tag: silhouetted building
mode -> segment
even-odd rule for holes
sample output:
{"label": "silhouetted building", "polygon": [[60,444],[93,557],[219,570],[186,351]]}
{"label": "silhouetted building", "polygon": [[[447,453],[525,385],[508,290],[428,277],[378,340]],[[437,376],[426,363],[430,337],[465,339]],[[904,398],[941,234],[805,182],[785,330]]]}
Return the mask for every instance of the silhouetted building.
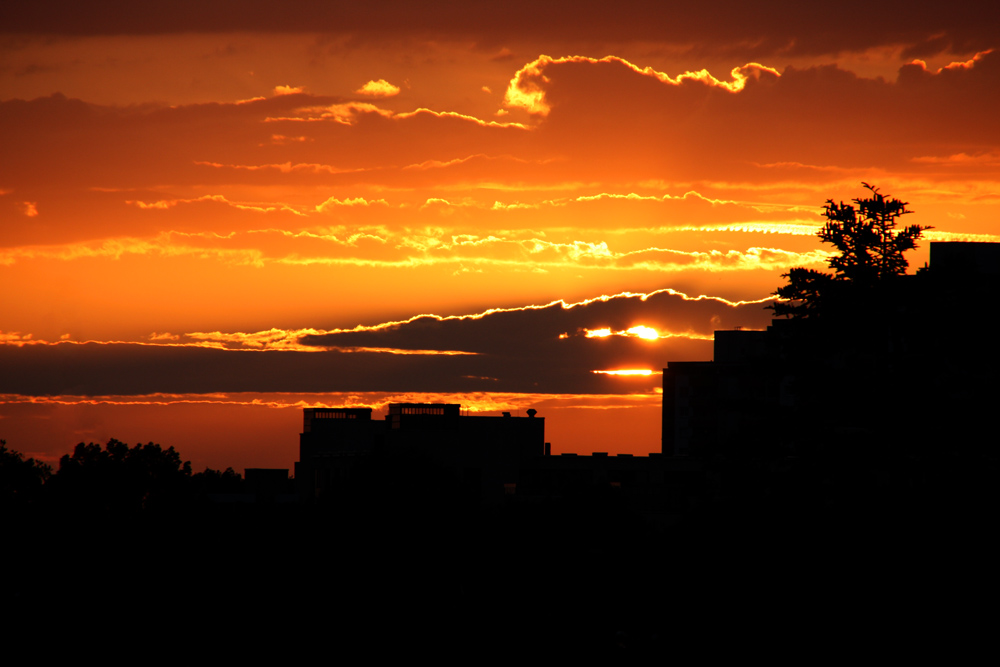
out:
{"label": "silhouetted building", "polygon": [[536,410],[528,410],[528,417],[462,415],[459,404],[408,404],[390,404],[385,420],[373,420],[370,408],[304,409],[304,430],[300,437],[300,460],[296,464],[296,476],[302,493],[309,499],[318,500],[358,479],[361,474],[371,475],[373,465],[388,469],[405,462],[416,470],[431,470],[449,475],[468,495],[489,503],[501,500],[506,490],[518,483],[521,467],[526,460],[545,455],[544,418],[536,417]]}
{"label": "silhouetted building", "polygon": [[930,443],[974,432],[973,421],[997,395],[995,391],[984,393],[983,388],[994,386],[1000,355],[991,342],[992,301],[1000,281],[1000,244],[932,242],[929,264],[914,275],[900,276],[835,304],[832,316],[799,320],[775,319],[766,331],[715,331],[714,362],[670,362],[663,374],[662,452],[667,455],[712,458],[794,455],[805,445],[860,446],[869,441]]}
{"label": "silhouetted building", "polygon": [[521,501],[558,500],[589,495],[611,494],[633,510],[647,515],[659,515],[664,521],[687,510],[700,499],[712,494],[712,483],[704,465],[694,459],[680,459],[655,453],[645,456],[626,454],[611,455],[597,451],[591,455],[565,454],[541,457],[528,461],[521,475],[522,482],[516,492]]}
{"label": "silhouetted building", "polygon": [[943,279],[969,279],[978,281],[984,278],[1000,278],[1000,243],[962,242],[931,242],[930,247],[930,264],[934,272]]}
{"label": "silhouetted building", "polygon": [[663,377],[663,422],[662,427],[663,453],[676,456],[705,456],[735,447],[745,449],[749,439],[767,441],[775,437],[768,420],[773,418],[773,408],[782,405],[782,384],[788,382],[763,360],[722,362],[670,362]]}

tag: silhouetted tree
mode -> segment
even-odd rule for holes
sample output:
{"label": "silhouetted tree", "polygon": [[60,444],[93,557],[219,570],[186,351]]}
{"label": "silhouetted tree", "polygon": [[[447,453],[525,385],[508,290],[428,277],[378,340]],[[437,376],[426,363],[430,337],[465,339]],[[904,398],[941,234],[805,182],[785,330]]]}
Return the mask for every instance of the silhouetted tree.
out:
{"label": "silhouetted tree", "polygon": [[880,193],[877,187],[862,183],[871,193],[870,197],[853,199],[853,204],[835,203],[832,199],[826,202],[823,212],[828,221],[817,234],[821,240],[834,246],[838,252],[827,261],[834,274],[803,268],[794,268],[782,276],[789,281],[773,293],[780,299],[771,306],[776,315],[797,318],[816,317],[829,310],[831,302],[838,302],[848,295],[858,297],[858,290],[868,290],[896,276],[905,274],[908,264],[904,252],[917,248],[917,241],[930,226],[912,225],[896,230],[897,221],[901,216],[913,212],[906,208],[909,204]]}
{"label": "silhouetted tree", "polygon": [[0,440],[0,507],[17,505],[34,500],[40,492],[44,483],[51,476],[52,468],[48,465],[30,458],[25,459],[22,453],[7,448],[5,440]]}
{"label": "silhouetted tree", "polygon": [[131,448],[126,444],[112,438],[103,448],[95,443],[78,443],[72,454],[61,457],[58,470],[51,480],[59,497],[79,507],[98,511],[133,512],[148,508],[166,499],[184,492],[191,478],[191,462],[183,462],[172,446],[164,450],[156,443],[138,444]]}

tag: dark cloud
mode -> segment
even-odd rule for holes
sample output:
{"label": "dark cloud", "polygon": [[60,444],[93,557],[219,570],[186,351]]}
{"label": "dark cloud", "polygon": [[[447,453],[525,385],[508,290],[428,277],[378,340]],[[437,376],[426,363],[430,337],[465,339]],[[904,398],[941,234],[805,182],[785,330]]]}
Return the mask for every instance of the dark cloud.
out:
{"label": "dark cloud", "polygon": [[540,74],[527,84],[540,85],[550,110],[536,131],[538,143],[547,146],[571,146],[567,168],[581,180],[595,169],[638,180],[653,174],[664,178],[689,179],[748,178],[747,165],[786,162],[854,168],[875,168],[901,172],[913,170],[912,158],[924,155],[965,151],[989,152],[1000,139],[1000,126],[994,120],[994,110],[1000,101],[1000,53],[987,53],[966,65],[932,71],[919,64],[903,66],[897,81],[861,77],[834,65],[786,69],[780,74],[750,78],[743,90],[735,94],[722,87],[690,79],[676,86],[632,70],[625,63],[585,61],[544,63]]}
{"label": "dark cloud", "polygon": [[475,40],[484,48],[554,40],[605,43],[630,41],[687,45],[692,52],[725,52],[754,55],[779,54],[834,54],[888,45],[902,45],[918,56],[947,51],[962,53],[994,47],[1000,7],[989,0],[950,3],[947,7],[919,5],[903,0],[874,3],[851,0],[820,4],[781,0],[758,3],[730,0],[701,5],[686,3],[652,3],[629,0],[613,3],[596,0],[546,2],[516,0],[498,5],[449,2],[430,5],[402,0],[362,3],[305,0],[276,4],[268,0],[177,0],[137,3],[124,0],[110,0],[97,4],[52,0],[27,3],[6,3],[0,11],[0,32],[19,34],[104,35],[142,35],[192,32],[209,33],[240,31],[329,33],[348,36],[361,41],[396,40],[405,35],[435,39]]}
{"label": "dark cloud", "polygon": [[[155,393],[204,393],[257,391],[278,392],[384,391],[401,392],[466,392],[485,391],[557,393],[561,392],[612,393],[622,389],[635,389],[634,383],[624,387],[592,372],[587,359],[550,360],[540,365],[534,355],[518,356],[515,348],[506,356],[399,355],[361,352],[237,352],[200,348],[86,344],[50,346],[0,347],[0,357],[6,370],[0,382],[0,393],[31,395],[139,395]],[[647,391],[660,383],[656,377],[642,386]]]}
{"label": "dark cloud", "polygon": [[[618,332],[641,324],[666,332],[708,335],[715,329],[737,326],[761,327],[770,320],[761,303],[732,305],[717,299],[688,300],[669,292],[658,292],[646,298],[621,296],[568,308],[555,304],[540,308],[490,313],[479,318],[443,319],[421,317],[402,324],[377,329],[306,337],[300,342],[325,349],[318,352],[276,351],[262,352],[125,344],[79,344],[0,346],[0,359],[6,371],[0,381],[0,393],[35,395],[96,395],[165,393],[387,391],[460,392],[612,393],[652,388],[660,384],[657,376],[632,381],[593,374],[594,370],[629,368],[661,369],[670,360],[704,360],[711,356],[711,341],[679,337],[652,341],[631,337],[586,338],[583,330],[605,328]],[[382,348],[473,352],[467,355],[399,354],[352,351],[357,348]]]}
{"label": "dark cloud", "polygon": [[[574,345],[567,353],[600,363],[614,363],[624,350],[598,355],[586,352],[586,345],[595,342],[578,336],[585,329],[609,328],[616,332],[640,325],[656,329],[662,333],[690,333],[707,336],[715,330],[737,326],[762,327],[769,321],[768,313],[760,303],[733,305],[715,298],[689,299],[669,291],[661,291],[648,296],[618,296],[566,308],[558,303],[539,308],[493,312],[478,318],[446,319],[423,317],[396,326],[364,331],[351,331],[303,338],[301,342],[308,345],[326,346],[387,347],[407,349],[458,350],[483,354],[507,354],[543,358],[555,353],[563,345]],[[628,339],[627,345],[644,342]],[[568,338],[560,339],[560,334],[568,334]],[[524,349],[516,349],[523,343]]]}

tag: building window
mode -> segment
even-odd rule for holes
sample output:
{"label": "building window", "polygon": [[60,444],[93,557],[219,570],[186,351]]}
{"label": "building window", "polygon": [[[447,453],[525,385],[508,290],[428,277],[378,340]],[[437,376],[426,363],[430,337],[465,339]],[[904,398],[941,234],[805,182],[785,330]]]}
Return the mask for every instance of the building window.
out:
{"label": "building window", "polygon": [[445,415],[444,407],[440,406],[408,406],[401,409],[401,413],[407,415]]}
{"label": "building window", "polygon": [[324,410],[322,411],[318,410],[314,412],[313,417],[323,419],[355,419],[356,415],[352,413],[348,413],[344,411],[334,410]]}

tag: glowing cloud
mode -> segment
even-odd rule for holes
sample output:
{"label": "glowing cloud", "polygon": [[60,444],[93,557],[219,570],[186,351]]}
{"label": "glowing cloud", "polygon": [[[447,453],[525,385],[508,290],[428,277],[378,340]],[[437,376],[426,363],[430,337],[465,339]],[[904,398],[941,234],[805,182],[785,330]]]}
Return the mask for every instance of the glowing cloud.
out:
{"label": "glowing cloud", "polygon": [[271,143],[279,145],[283,145],[291,143],[303,143],[310,140],[308,137],[301,135],[292,137],[279,134],[272,134],[271,139]]}
{"label": "glowing cloud", "polygon": [[734,93],[742,91],[750,79],[758,79],[764,76],[779,77],[780,73],[773,68],[756,63],[749,63],[731,70],[732,81],[721,81],[704,69],[697,72],[686,72],[674,78],[650,67],[641,68],[625,59],[615,56],[606,56],[602,58],[594,58],[582,56],[571,56],[556,58],[547,55],[543,55],[522,67],[510,81],[502,104],[508,108],[521,108],[534,115],[545,117],[551,110],[545,99],[544,85],[551,80],[545,75],[545,69],[553,64],[574,63],[618,63],[641,75],[651,77],[665,84],[678,86],[687,81],[696,81]]}
{"label": "glowing cloud", "polygon": [[321,107],[307,107],[297,110],[303,116],[291,117],[267,117],[264,122],[319,120],[333,121],[345,125],[354,125],[359,114],[373,114],[391,119],[394,115],[392,111],[380,108],[373,104],[365,102],[349,102]]}
{"label": "glowing cloud", "polygon": [[403,355],[443,355],[448,356],[475,355],[475,352],[448,350],[417,349],[363,346],[343,346],[331,345],[327,346],[303,345],[298,341],[305,336],[326,335],[328,331],[313,329],[286,330],[273,328],[269,330],[249,333],[239,332],[226,333],[222,332],[196,332],[184,334],[185,338],[210,344],[220,349],[235,350],[318,352],[333,350],[345,353],[369,353]]}
{"label": "glowing cloud", "polygon": [[336,174],[357,172],[361,169],[348,169],[335,167],[331,165],[314,163],[294,163],[289,162],[272,164],[253,165],[227,164],[213,162],[195,161],[194,164],[219,169],[228,169],[252,171],[273,170],[286,174],[301,172],[317,174],[321,173]]}
{"label": "glowing cloud", "polygon": [[363,395],[348,392],[300,393],[219,392],[210,394],[191,394],[159,393],[139,395],[83,395],[31,396],[15,394],[0,394],[0,404],[107,405],[157,405],[200,404],[250,406],[281,409],[367,407],[377,411],[386,411],[390,403],[461,403],[463,411],[474,413],[493,413],[521,411],[541,404],[550,408],[575,408],[610,409],[643,405],[655,405],[660,399],[657,394],[571,394],[567,393],[541,394],[498,392],[429,393],[425,392],[367,392]]}
{"label": "glowing cloud", "polygon": [[[989,49],[976,53],[972,58],[965,61],[954,61],[943,67],[937,69],[935,73],[940,74],[949,70],[965,70],[974,68],[983,58],[993,52],[995,49]],[[921,59],[915,59],[910,64],[916,66],[925,71],[929,71],[927,67],[927,63]]]}
{"label": "glowing cloud", "polygon": [[411,112],[400,113],[393,116],[397,119],[406,119],[425,114],[441,118],[452,118],[472,122],[478,125],[486,127],[506,128],[531,129],[530,127],[521,123],[513,122],[508,122],[486,121],[471,115],[448,111],[442,112],[435,111],[427,108],[419,108]]}
{"label": "glowing cloud", "polygon": [[589,330],[585,330],[585,336],[588,338],[601,338],[611,336],[612,332],[610,328],[601,328],[603,329]]}
{"label": "glowing cloud", "polygon": [[946,156],[923,156],[911,158],[911,161],[917,163],[942,165],[945,166],[993,166],[1000,165],[1000,153],[994,152],[975,155],[969,155],[965,153],[959,153]]}
{"label": "glowing cloud", "polygon": [[368,200],[362,197],[339,199],[335,197],[331,197],[315,207],[315,210],[322,213],[336,207],[352,207],[359,206],[366,207],[377,204],[379,205],[388,206],[388,202],[384,199]]}
{"label": "glowing cloud", "polygon": [[[692,332],[680,333],[668,333],[662,334],[654,328],[642,325],[638,325],[625,330],[615,331],[608,327],[592,330],[584,328],[583,333],[586,338],[605,338],[613,336],[639,338],[646,340],[653,340],[675,338],[688,338],[700,340],[712,340],[713,336],[702,334],[697,334]],[[569,338],[569,334],[564,334],[559,337],[564,337]]]}
{"label": "glowing cloud", "polygon": [[387,97],[394,96],[400,93],[400,88],[382,79],[376,80],[370,80],[354,93],[374,97]]}
{"label": "glowing cloud", "polygon": [[0,344],[5,345],[10,345],[19,347],[27,345],[37,344],[37,341],[32,340],[32,334],[24,334],[20,332],[6,332],[0,331]]}
{"label": "glowing cloud", "polygon": [[[263,212],[286,211],[298,215],[302,215],[298,210],[284,204],[237,202],[231,201],[222,195],[204,195],[196,198],[159,200],[150,202],[138,200],[126,200],[126,204],[136,206],[141,209],[166,210],[182,204],[190,204],[204,202],[213,202],[223,204],[241,210]],[[200,163],[219,168],[224,165],[208,163]]]}
{"label": "glowing cloud", "polygon": [[930,231],[923,233],[929,241],[960,242],[1000,243],[1000,235],[994,234],[982,234],[939,231]]}
{"label": "glowing cloud", "polygon": [[193,256],[201,259],[215,258],[229,265],[248,265],[258,267],[263,267],[263,256],[261,250],[248,248],[236,249],[223,249],[176,244],[172,240],[172,234],[164,233],[153,239],[119,238],[107,239],[100,241],[58,245],[23,246],[16,248],[0,251],[0,266],[10,266],[19,261],[30,260],[56,260],[67,261],[91,258],[118,259],[130,255],[157,255],[167,258],[174,258],[184,256]]}

